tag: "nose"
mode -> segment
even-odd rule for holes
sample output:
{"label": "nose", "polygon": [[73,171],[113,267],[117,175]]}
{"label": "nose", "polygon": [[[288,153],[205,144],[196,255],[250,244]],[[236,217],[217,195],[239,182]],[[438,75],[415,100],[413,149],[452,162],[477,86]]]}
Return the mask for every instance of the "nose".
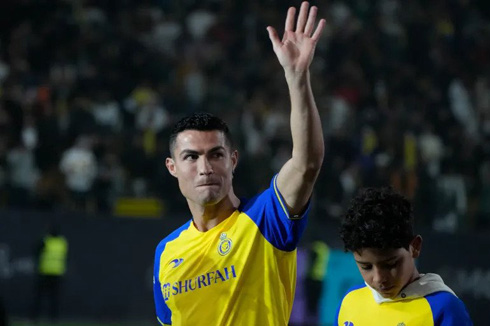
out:
{"label": "nose", "polygon": [[202,156],[199,161],[198,170],[199,168],[199,174],[204,175],[209,175],[213,173],[213,168],[211,164],[208,159],[204,156]]}
{"label": "nose", "polygon": [[381,268],[379,268],[373,267],[373,283],[379,285],[385,284],[388,279],[388,276],[387,271],[386,271]]}

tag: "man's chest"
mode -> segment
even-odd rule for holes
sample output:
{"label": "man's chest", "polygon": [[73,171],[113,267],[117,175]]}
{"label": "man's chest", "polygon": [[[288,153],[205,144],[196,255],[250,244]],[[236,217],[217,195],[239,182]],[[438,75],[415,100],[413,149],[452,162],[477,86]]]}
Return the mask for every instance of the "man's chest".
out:
{"label": "man's chest", "polygon": [[232,239],[226,232],[222,232],[219,237],[214,238],[196,239],[192,239],[183,243],[176,243],[167,249],[161,257],[160,264],[161,268],[159,276],[162,284],[171,283],[169,284],[180,283],[192,291],[196,287],[201,288],[201,287],[227,280],[236,276],[236,266],[240,261],[239,257],[236,252],[240,249],[241,238]]}
{"label": "man's chest", "polygon": [[183,238],[182,241],[174,242],[166,247],[160,259],[159,279],[164,299],[169,305],[176,304],[184,297],[188,300],[194,298],[200,300],[206,295],[220,293],[233,292],[242,278],[253,277],[255,273],[251,259],[258,255],[267,255],[260,233],[252,228],[238,228],[232,227],[213,234],[207,234],[201,237],[195,237]]}

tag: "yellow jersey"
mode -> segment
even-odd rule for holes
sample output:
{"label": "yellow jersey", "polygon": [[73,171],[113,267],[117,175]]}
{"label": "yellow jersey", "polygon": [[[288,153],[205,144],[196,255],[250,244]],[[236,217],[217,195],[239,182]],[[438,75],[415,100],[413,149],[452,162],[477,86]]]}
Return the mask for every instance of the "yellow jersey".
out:
{"label": "yellow jersey", "polygon": [[199,232],[191,220],[162,240],[156,250],[154,269],[154,295],[157,318],[162,325],[231,325],[235,326],[244,325],[287,325],[293,305],[296,277],[296,248],[305,227],[308,209],[300,216],[291,218],[276,185],[276,175],[267,190],[248,200],[242,200],[239,208],[228,218],[207,232]]}

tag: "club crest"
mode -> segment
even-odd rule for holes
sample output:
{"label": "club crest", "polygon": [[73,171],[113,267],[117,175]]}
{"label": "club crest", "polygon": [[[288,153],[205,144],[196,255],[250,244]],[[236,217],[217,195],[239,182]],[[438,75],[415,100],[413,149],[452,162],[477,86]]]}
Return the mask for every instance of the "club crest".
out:
{"label": "club crest", "polygon": [[217,249],[219,254],[223,256],[228,254],[230,251],[232,247],[232,240],[227,237],[226,233],[223,232],[220,236],[220,241]]}

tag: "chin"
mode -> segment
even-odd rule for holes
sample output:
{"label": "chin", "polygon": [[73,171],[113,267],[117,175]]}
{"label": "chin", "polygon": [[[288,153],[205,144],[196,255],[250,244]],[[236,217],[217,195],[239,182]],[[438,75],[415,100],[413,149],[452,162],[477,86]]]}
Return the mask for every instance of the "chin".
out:
{"label": "chin", "polygon": [[396,298],[399,292],[384,292],[386,293],[380,292],[378,291],[379,294],[384,298],[388,299],[392,299]]}
{"label": "chin", "polygon": [[210,206],[215,205],[221,201],[222,199],[222,198],[218,196],[210,195],[211,196],[207,196],[201,199],[200,202],[202,206]]}
{"label": "chin", "polygon": [[388,299],[393,299],[397,296],[396,295],[390,294],[386,294],[380,293],[383,298]]}

